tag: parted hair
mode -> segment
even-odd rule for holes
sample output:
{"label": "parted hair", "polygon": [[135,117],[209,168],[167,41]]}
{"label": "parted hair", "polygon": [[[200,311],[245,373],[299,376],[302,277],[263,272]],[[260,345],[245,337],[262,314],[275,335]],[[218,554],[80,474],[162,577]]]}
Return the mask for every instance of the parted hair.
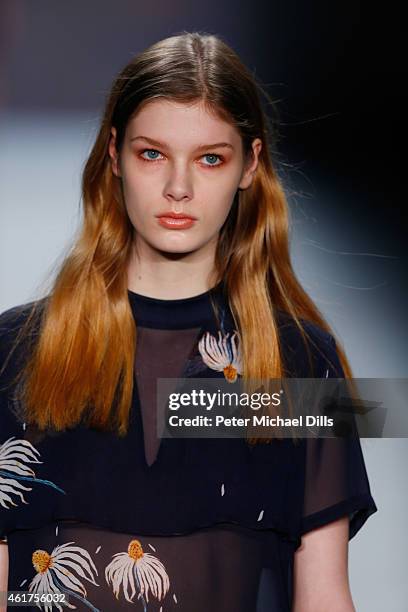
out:
{"label": "parted hair", "polygon": [[[113,174],[108,150],[111,128],[117,129],[116,146],[120,150],[128,121],[147,103],[158,98],[187,103],[202,102],[208,111],[229,122],[240,132],[245,156],[252,156],[252,139],[260,138],[263,144],[253,182],[248,189],[237,191],[228,216],[220,232],[216,249],[213,285],[223,279],[231,310],[239,333],[244,379],[279,379],[283,374],[282,352],[277,325],[277,310],[289,313],[300,332],[302,339],[307,340],[302,320],[310,321],[335,336],[324,317],[298,280],[292,267],[289,248],[289,208],[282,182],[273,161],[274,134],[275,128],[261,102],[261,93],[269,97],[232,48],[218,36],[196,32],[183,32],[157,42],[135,56],[118,74],[108,95],[99,130],[83,171],[82,180],[83,221],[70,251],[61,264],[49,293],[44,300],[34,303],[27,325],[36,320],[34,309],[42,305],[38,333],[23,372],[22,398],[25,406],[27,423],[34,423],[41,429],[52,427],[59,431],[74,427],[86,414],[89,424],[100,429],[114,429],[121,437],[127,433],[134,380],[134,367],[137,326],[132,313],[127,294],[127,268],[135,231],[127,214],[118,177]],[[346,377],[352,377],[350,366],[340,343],[336,340],[338,355]],[[250,438],[251,443],[262,442],[266,439]]]}

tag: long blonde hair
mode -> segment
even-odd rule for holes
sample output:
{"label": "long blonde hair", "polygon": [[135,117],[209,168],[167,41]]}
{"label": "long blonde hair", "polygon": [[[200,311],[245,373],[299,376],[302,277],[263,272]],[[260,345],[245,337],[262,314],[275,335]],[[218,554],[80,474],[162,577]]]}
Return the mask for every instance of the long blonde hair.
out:
{"label": "long blonde hair", "polygon": [[[263,143],[255,176],[250,189],[237,192],[229,215],[220,232],[215,259],[214,284],[224,279],[232,314],[241,338],[240,346],[244,368],[244,379],[277,379],[284,375],[276,315],[278,309],[290,314],[305,340],[306,335],[300,319],[309,321],[332,333],[321,313],[297,280],[290,261],[288,234],[289,230],[288,206],[283,187],[272,162],[271,143],[272,128],[260,102],[260,86],[232,49],[217,36],[184,32],[155,43],[132,59],[116,78],[111,89],[96,140],[85,166],[82,179],[83,225],[76,241],[60,267],[51,291],[44,300],[34,303],[28,322],[35,320],[34,311],[41,307],[40,330],[24,370],[23,398],[26,422],[35,424],[41,429],[52,427],[58,430],[74,427],[87,414],[89,425],[101,429],[113,428],[120,435],[126,435],[133,388],[136,328],[127,293],[127,270],[134,230],[126,212],[118,179],[112,172],[108,149],[111,127],[116,126],[118,151],[121,146],[128,121],[137,113],[142,104],[159,97],[184,102],[202,101],[210,111],[234,125],[241,135],[245,154],[250,155],[252,139],[259,137]],[[338,354],[347,379],[352,376],[344,351],[337,341]]]}

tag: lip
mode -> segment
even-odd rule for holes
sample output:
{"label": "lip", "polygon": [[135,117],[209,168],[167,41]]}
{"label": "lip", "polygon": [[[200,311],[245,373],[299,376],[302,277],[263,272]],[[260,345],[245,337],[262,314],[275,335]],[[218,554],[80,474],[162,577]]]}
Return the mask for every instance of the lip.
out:
{"label": "lip", "polygon": [[187,219],[196,220],[196,217],[182,213],[169,212],[165,212],[158,215],[156,216],[159,218],[163,218],[163,217],[167,218],[180,219]]}
{"label": "lip", "polygon": [[187,229],[194,225],[196,220],[194,218],[185,216],[179,217],[181,216],[175,216],[162,215],[158,217],[158,223],[163,227],[167,229]]}

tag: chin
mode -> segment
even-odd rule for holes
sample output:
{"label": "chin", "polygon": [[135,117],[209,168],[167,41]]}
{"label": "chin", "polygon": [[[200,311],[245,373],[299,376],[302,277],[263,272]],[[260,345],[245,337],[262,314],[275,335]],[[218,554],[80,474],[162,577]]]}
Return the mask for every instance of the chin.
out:
{"label": "chin", "polygon": [[[173,236],[166,239],[161,239],[160,241],[156,241],[152,243],[152,247],[162,252],[173,253],[189,253],[203,247],[203,243],[192,240],[188,237],[181,230],[177,230],[178,235],[173,237]],[[180,235],[183,233],[184,235]]]}
{"label": "chin", "polygon": [[193,252],[197,250],[197,248],[177,247],[175,245],[172,247],[166,247],[162,245],[162,246],[163,247],[156,249],[162,253],[170,255],[172,254],[175,255],[179,254],[180,255],[187,254]]}

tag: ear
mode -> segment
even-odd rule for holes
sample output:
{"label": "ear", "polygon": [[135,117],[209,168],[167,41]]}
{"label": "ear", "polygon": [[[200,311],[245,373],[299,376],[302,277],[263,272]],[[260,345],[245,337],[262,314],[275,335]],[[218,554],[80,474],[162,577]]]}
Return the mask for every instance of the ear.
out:
{"label": "ear", "polygon": [[108,150],[111,161],[112,172],[118,177],[121,177],[119,166],[119,158],[116,146],[116,138],[117,132],[115,127],[111,127],[111,133],[108,148]]}
{"label": "ear", "polygon": [[239,189],[244,190],[248,188],[252,183],[258,163],[259,155],[262,148],[262,142],[259,138],[255,138],[252,143],[252,154],[250,163],[244,169],[239,185]]}

